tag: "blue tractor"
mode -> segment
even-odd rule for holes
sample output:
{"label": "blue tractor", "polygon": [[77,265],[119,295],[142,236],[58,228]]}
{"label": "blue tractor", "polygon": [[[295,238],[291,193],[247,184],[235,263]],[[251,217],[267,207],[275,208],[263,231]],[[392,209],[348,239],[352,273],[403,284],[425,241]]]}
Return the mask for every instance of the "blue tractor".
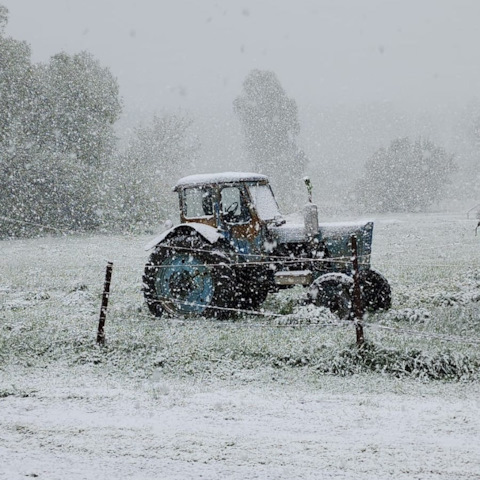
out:
{"label": "blue tractor", "polygon": [[269,292],[298,285],[308,287],[307,299],[319,306],[325,306],[344,319],[351,314],[353,276],[351,237],[356,236],[361,294],[364,308],[371,310],[388,309],[391,304],[391,290],[388,282],[381,274],[370,268],[370,260],[373,226],[372,222],[319,224],[317,208],[310,200],[299,219],[290,219],[281,215],[267,177],[263,175],[251,173],[229,172],[213,174],[193,175],[180,179],[174,189],[179,195],[180,223],[164,232],[145,247],[152,252],[146,265],[143,278],[143,290],[147,306],[154,315],[159,316],[164,312],[177,316],[189,316],[202,315],[227,317],[241,310],[255,310],[264,302]]}

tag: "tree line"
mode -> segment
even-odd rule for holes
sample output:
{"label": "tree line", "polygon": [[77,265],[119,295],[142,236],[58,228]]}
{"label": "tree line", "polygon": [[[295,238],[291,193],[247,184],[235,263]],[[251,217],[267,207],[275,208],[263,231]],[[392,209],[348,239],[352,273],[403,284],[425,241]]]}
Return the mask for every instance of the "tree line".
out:
{"label": "tree line", "polygon": [[[169,114],[153,117],[149,125],[139,125],[121,149],[113,129],[123,109],[117,78],[87,51],[72,55],[60,51],[46,63],[32,63],[30,45],[7,36],[8,10],[0,6],[0,237],[25,236],[56,231],[69,232],[146,230],[176,209],[176,201],[171,192],[172,183],[182,174],[191,173],[202,145],[191,129],[193,121],[187,114]],[[311,160],[298,144],[300,125],[296,101],[288,96],[274,72],[254,69],[245,78],[242,89],[232,106],[241,126],[250,170],[269,175],[282,206],[288,206],[293,196],[303,188],[302,181]],[[427,139],[393,139],[389,147],[377,150],[366,163],[363,176],[354,184],[354,203],[375,212],[424,210],[439,198],[445,185],[456,168],[453,156]]]}
{"label": "tree line", "polygon": [[171,182],[182,170],[187,172],[200,146],[189,132],[192,122],[187,116],[175,115],[155,116],[150,125],[137,127],[125,147],[119,148],[114,127],[122,112],[122,105],[117,78],[87,51],[72,55],[62,52],[55,55],[46,63],[32,63],[30,45],[7,36],[8,10],[0,4],[0,237],[28,236],[40,233],[103,231],[142,229],[157,223],[172,207]]}

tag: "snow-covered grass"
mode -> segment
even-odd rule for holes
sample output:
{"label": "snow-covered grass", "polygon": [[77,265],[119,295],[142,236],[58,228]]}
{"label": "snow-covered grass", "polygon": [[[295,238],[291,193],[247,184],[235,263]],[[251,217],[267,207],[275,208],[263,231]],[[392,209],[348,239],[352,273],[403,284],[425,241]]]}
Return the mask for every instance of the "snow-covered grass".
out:
{"label": "snow-covered grass", "polygon": [[[372,264],[391,281],[393,292],[393,310],[365,318],[366,349],[357,353],[354,326],[340,322],[326,310],[296,305],[302,290],[294,289],[269,296],[262,309],[275,315],[241,315],[232,320],[152,318],[144,307],[141,292],[141,274],[148,254],[142,248],[151,238],[135,236],[58,237],[1,242],[0,288],[0,478],[11,479],[38,476],[42,478],[294,478],[479,478],[480,448],[475,438],[480,430],[479,378],[480,304],[480,237],[474,237],[475,222],[462,215],[431,214],[376,218]],[[98,347],[95,342],[106,261],[114,262],[111,294],[106,323],[106,347]]]}

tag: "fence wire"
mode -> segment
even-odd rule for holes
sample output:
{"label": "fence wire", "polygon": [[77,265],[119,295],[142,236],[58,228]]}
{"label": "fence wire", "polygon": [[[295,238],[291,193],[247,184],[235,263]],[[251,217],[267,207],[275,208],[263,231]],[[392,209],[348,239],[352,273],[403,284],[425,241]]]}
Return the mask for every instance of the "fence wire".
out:
{"label": "fence wire", "polygon": [[0,220],[6,221],[8,222],[21,224],[25,225],[34,226],[47,230],[49,230],[57,232],[63,235],[67,235],[69,233],[65,231],[56,227],[55,227],[34,222],[17,219],[12,219],[14,218],[4,216],[0,216]]}
{"label": "fence wire", "polygon": [[[280,263],[285,265],[303,263],[328,263],[351,264],[351,257],[340,256],[338,257],[299,257],[291,258],[283,256],[273,256],[261,254],[253,254],[234,252],[238,257],[245,258],[247,261],[240,265],[268,265]],[[212,248],[212,250],[196,248],[160,245],[158,247],[166,250],[183,251],[188,253],[213,255],[221,253]],[[227,258],[227,262],[217,264],[213,263],[208,263],[197,265],[189,264],[190,267],[199,266],[222,266],[229,265]],[[151,264],[150,267],[163,268],[169,268],[171,265],[155,264]],[[250,258],[259,259],[265,259],[260,261],[252,260],[248,260]],[[363,265],[368,265],[368,262],[364,262]],[[365,256],[360,256],[361,258]]]}
{"label": "fence wire", "polygon": [[[352,257],[300,258],[289,260],[284,257],[244,254],[237,254],[248,260],[242,265],[255,265],[266,266],[278,263],[285,265],[303,263],[333,263],[347,265],[352,263]],[[392,327],[362,322],[363,327],[367,329],[389,331],[399,334],[416,336],[469,345],[480,345],[480,338],[467,338],[459,336],[420,331],[406,328]],[[310,328],[333,327],[355,327],[355,321],[338,320],[337,322],[311,323],[288,323],[282,324],[276,323],[228,322],[224,320],[218,322],[217,326],[232,328],[258,327],[263,328]],[[249,315],[259,317],[281,319],[294,319],[299,322],[304,321],[310,321],[312,317],[304,317],[294,314],[285,315],[261,310],[249,310],[225,307],[209,306],[209,310],[227,311],[239,315]],[[475,268],[479,269],[480,265],[452,263],[421,263],[389,262],[380,260],[375,264],[393,267],[415,267],[448,268],[456,267],[470,269]],[[38,227],[47,230],[53,231],[65,237],[72,233],[52,226],[4,216],[0,216],[0,220]],[[457,248],[465,245],[459,241],[447,244],[429,246],[423,246],[422,250],[434,250],[452,248]],[[186,247],[168,246],[161,246],[171,250],[186,250],[194,253],[215,254],[215,250],[195,249]],[[232,265],[226,262],[225,263],[197,264],[189,264],[189,267],[210,267]],[[392,257],[411,251],[404,248],[389,252]],[[204,307],[204,305],[195,304],[191,302],[180,302],[191,306]],[[148,265],[154,268],[168,268],[168,265]],[[61,267],[65,269],[78,271],[78,267]],[[249,258],[263,258],[266,260],[256,260],[248,261]],[[369,265],[369,262],[359,261],[359,265]],[[132,268],[131,265],[120,265],[121,268]],[[153,318],[149,315],[141,315],[145,317]],[[120,266],[116,263],[116,269]]]}
{"label": "fence wire", "polygon": [[[480,345],[480,338],[467,338],[455,335],[434,333],[405,328],[393,327],[372,323],[366,323],[363,319],[345,320],[339,318],[334,322],[329,322],[301,323],[311,321],[311,317],[297,314],[282,314],[261,310],[250,310],[226,307],[208,306],[207,309],[222,312],[234,313],[238,315],[254,316],[266,318],[284,319],[287,323],[268,323],[266,322],[258,323],[217,320],[216,327],[223,328],[262,328],[303,329],[308,328],[312,329],[329,327],[356,328],[357,323],[361,323],[364,329],[381,330],[393,332],[405,335],[412,335],[420,337],[435,339],[447,342],[469,345]],[[176,299],[162,298],[164,300],[181,305],[193,307],[204,308],[204,305],[193,302],[180,301]],[[156,318],[151,315],[140,315],[145,318]]]}

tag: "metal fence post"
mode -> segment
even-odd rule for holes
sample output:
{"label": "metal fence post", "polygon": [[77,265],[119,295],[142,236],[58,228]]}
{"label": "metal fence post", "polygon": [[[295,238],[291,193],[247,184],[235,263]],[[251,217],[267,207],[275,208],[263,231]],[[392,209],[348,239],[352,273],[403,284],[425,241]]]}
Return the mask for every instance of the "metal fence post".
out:
{"label": "metal fence post", "polygon": [[357,347],[360,348],[364,345],[364,337],[362,320],[364,313],[364,309],[361,292],[358,259],[357,237],[354,235],[351,236],[352,260],[353,272],[353,296],[354,318],[354,322],[356,330],[356,339]]}
{"label": "metal fence post", "polygon": [[109,296],[113,265],[112,261],[107,263],[106,272],[102,300],[97,336],[97,343],[101,345],[105,345],[105,334],[104,329]]}

